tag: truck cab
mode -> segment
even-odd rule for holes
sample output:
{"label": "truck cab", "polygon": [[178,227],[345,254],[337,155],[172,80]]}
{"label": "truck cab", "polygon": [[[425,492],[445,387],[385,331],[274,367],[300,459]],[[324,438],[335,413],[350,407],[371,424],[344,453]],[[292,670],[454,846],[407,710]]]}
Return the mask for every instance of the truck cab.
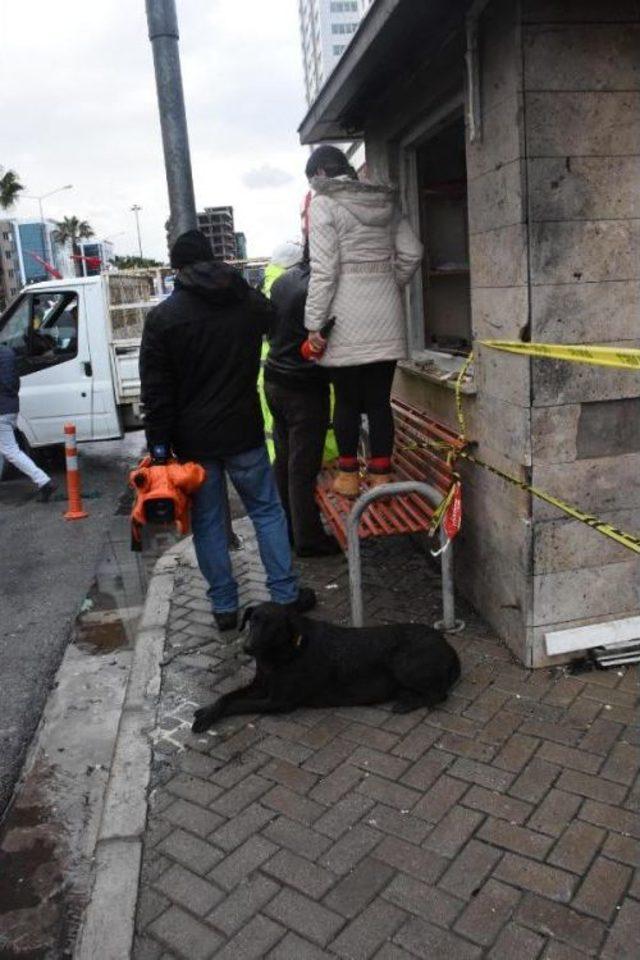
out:
{"label": "truck cab", "polygon": [[116,273],[47,281],[26,287],[0,317],[0,343],[10,346],[16,353],[21,380],[18,428],[31,448],[63,442],[63,424],[68,421],[75,423],[78,441],[115,439],[122,436],[125,429],[135,429],[142,426],[138,366],[140,341],[146,312],[166,295],[163,275],[140,272]]}
{"label": "truck cab", "polygon": [[21,380],[19,428],[32,448],[62,442],[64,422],[75,422],[78,440],[106,439],[121,436],[121,430],[112,377],[100,277],[93,277],[43,282],[27,287],[0,317],[0,342],[14,348]]}

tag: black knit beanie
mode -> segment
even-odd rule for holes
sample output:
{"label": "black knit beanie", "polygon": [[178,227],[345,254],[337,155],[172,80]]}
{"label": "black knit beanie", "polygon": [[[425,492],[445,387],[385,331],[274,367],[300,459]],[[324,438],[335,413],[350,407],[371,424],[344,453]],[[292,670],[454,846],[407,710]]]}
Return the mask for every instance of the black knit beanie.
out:
{"label": "black knit beanie", "polygon": [[306,165],[305,172],[308,180],[317,175],[318,171],[322,169],[328,177],[348,176],[357,180],[357,174],[342,151],[333,145],[328,144],[317,147],[312,153]]}
{"label": "black knit beanie", "polygon": [[200,261],[210,261],[215,260],[211,245],[204,233],[197,229],[192,229],[182,234],[178,237],[171,250],[170,261],[172,267],[179,269]]}

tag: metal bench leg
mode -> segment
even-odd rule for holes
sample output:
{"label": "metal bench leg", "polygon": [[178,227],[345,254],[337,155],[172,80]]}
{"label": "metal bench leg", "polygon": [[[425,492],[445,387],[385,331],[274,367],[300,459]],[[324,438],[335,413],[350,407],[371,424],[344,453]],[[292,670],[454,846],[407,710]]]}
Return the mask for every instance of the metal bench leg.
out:
{"label": "metal bench leg", "polygon": [[[360,628],[363,624],[363,605],[361,559],[360,540],[358,534],[358,523],[348,525],[348,558],[351,617],[352,626]],[[358,513],[358,522],[360,517]]]}
{"label": "metal bench leg", "polygon": [[[347,556],[348,560],[352,626],[357,627],[363,626],[363,607],[360,539],[358,533],[361,516],[366,508],[377,499],[398,495],[417,493],[423,495],[435,507],[441,502],[441,494],[436,489],[425,483],[417,481],[403,481],[368,490],[357,499],[347,518]],[[455,612],[452,555],[452,548],[450,544],[441,555],[443,602],[443,619],[434,624],[436,628],[451,631],[458,631],[464,629],[465,623],[455,619]],[[441,529],[441,545],[446,544],[446,537]]]}
{"label": "metal bench leg", "polygon": [[465,628],[465,622],[461,620],[456,620],[455,615],[453,566],[453,551],[452,544],[447,542],[447,537],[441,526],[440,531],[440,542],[442,551],[440,555],[441,565],[443,610],[442,620],[436,622],[433,627],[449,632],[458,632]]}

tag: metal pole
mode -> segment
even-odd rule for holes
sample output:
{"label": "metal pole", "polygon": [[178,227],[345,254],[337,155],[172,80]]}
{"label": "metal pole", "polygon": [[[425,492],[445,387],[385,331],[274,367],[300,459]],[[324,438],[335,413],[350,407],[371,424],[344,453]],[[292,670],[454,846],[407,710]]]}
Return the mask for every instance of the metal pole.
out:
{"label": "metal pole", "polygon": [[53,266],[53,253],[45,223],[43,211],[42,198],[38,197],[41,224],[43,236],[43,246],[45,259]]}
{"label": "metal pole", "polygon": [[136,221],[137,235],[139,250],[139,256],[141,260],[143,256],[141,238],[139,216],[139,212],[142,208],[139,204],[134,204],[131,209],[135,216]]}
{"label": "metal pole", "polygon": [[[179,33],[175,0],[146,0],[146,8],[149,36],[152,45],[160,122],[161,126],[170,211],[169,246],[184,232],[198,227],[192,175],[186,115],[179,54]],[[228,540],[231,546],[238,541],[232,530],[228,493],[225,488],[224,497],[226,514],[225,521]],[[138,235],[141,255],[140,234],[138,229]]]}
{"label": "metal pole", "polygon": [[440,526],[440,538],[441,552],[440,556],[441,564],[443,607],[443,613],[442,620],[437,623],[444,631],[451,631],[456,629],[456,624],[454,604],[453,563],[452,547],[443,528]]}
{"label": "metal pole", "polygon": [[183,232],[197,228],[197,223],[184,99],[178,45],[179,36],[175,0],[145,0],[150,40],[152,44],[165,163],[171,218],[170,234],[172,242]]}
{"label": "metal pole", "polygon": [[[435,507],[442,501],[442,494],[435,488],[428,484],[418,481],[402,481],[371,489],[358,498],[346,520],[348,548],[347,553],[348,558],[352,625],[360,628],[363,624],[363,609],[360,543],[358,532],[359,525],[362,514],[375,500],[391,496],[417,493],[423,496]],[[449,631],[462,629],[465,624],[461,621],[456,621],[452,564],[452,548],[450,544],[441,554],[442,587],[443,597],[443,619],[434,626]],[[448,539],[441,529],[440,539],[443,547]]]}

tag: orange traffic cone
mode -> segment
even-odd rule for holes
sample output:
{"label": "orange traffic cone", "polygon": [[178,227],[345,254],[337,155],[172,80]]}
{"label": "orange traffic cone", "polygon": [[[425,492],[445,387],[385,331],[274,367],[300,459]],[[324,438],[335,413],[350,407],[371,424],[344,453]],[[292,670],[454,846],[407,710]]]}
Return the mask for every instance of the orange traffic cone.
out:
{"label": "orange traffic cone", "polygon": [[63,519],[72,520],[85,518],[89,515],[83,508],[81,496],[80,474],[78,467],[78,460],[76,440],[76,429],[74,424],[68,423],[64,425],[65,440],[66,472],[68,499],[69,505]]}

